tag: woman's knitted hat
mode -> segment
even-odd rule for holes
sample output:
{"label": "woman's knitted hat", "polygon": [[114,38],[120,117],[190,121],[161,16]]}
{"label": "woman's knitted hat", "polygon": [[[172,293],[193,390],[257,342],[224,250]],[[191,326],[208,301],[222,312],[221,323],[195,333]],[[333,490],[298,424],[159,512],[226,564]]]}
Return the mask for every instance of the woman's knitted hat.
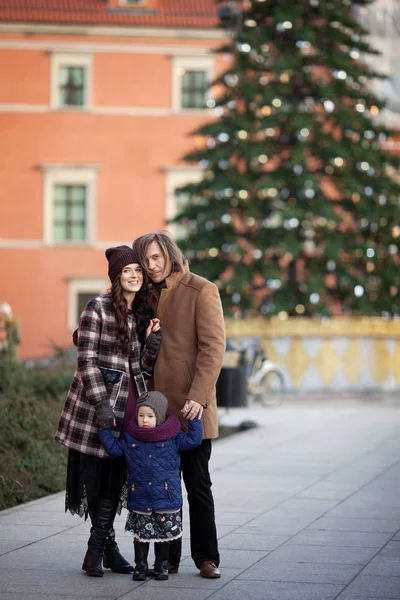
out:
{"label": "woman's knitted hat", "polygon": [[130,264],[135,263],[139,263],[137,253],[133,249],[125,245],[114,247],[106,249],[105,255],[109,263],[108,273],[111,283],[118,277],[124,267]]}
{"label": "woman's knitted hat", "polygon": [[154,412],[156,416],[156,424],[158,425],[162,424],[165,420],[168,406],[168,401],[166,397],[161,393],[156,391],[151,391],[144,395],[140,396],[137,405],[137,410],[144,406],[150,407]]}

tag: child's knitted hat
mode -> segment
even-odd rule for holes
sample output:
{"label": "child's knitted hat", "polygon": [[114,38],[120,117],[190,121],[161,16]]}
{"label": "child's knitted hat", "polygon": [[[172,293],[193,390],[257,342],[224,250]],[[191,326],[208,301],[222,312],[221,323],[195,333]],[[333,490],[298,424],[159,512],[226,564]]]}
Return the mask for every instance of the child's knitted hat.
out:
{"label": "child's knitted hat", "polygon": [[146,394],[140,397],[137,404],[137,410],[144,406],[150,407],[154,412],[156,416],[156,424],[158,425],[162,424],[165,420],[168,406],[168,401],[166,397],[161,393],[156,391],[151,391]]}

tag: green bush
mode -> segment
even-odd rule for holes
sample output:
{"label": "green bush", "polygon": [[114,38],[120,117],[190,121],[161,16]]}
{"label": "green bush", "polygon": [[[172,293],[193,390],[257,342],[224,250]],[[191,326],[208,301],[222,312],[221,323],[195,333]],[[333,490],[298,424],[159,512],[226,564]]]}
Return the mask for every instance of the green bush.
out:
{"label": "green bush", "polygon": [[55,442],[54,437],[64,399],[73,375],[73,366],[65,362],[55,362],[42,367],[28,369],[25,365],[13,362],[1,362],[0,367],[0,397],[1,413],[0,436],[0,510],[44,496],[64,489],[65,483],[67,451]]}

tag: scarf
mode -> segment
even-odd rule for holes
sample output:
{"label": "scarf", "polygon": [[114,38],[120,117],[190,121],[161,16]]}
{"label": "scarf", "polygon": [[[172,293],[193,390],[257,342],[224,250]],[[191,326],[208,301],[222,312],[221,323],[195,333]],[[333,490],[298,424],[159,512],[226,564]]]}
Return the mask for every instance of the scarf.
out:
{"label": "scarf", "polygon": [[167,413],[165,421],[161,424],[153,428],[143,428],[138,426],[134,419],[131,419],[126,430],[127,433],[139,441],[148,442],[156,442],[165,441],[177,435],[181,430],[181,425],[179,420],[171,413]]}

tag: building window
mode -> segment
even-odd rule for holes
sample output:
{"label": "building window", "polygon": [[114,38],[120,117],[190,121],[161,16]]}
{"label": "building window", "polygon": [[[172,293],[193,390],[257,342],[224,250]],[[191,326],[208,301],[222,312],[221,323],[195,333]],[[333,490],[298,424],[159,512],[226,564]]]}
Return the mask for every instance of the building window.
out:
{"label": "building window", "polygon": [[213,76],[212,70],[213,64],[213,58],[208,56],[202,57],[174,57],[173,64],[173,72],[172,101],[173,109],[177,111],[196,110],[203,110],[207,108],[207,103],[211,98],[210,90],[208,86]]}
{"label": "building window", "polygon": [[206,99],[207,81],[208,75],[207,71],[201,70],[189,70],[183,69],[183,73],[181,77],[181,105],[183,109],[206,108]]}
{"label": "building window", "polygon": [[96,175],[97,171],[95,167],[81,166],[73,167],[50,165],[46,165],[42,167],[44,171],[44,243],[55,245],[64,244],[70,245],[77,244],[93,244],[95,227],[94,220],[95,212],[94,207]]}
{"label": "building window", "polygon": [[53,190],[54,190],[53,207],[53,233],[55,242],[75,241],[85,242],[87,237],[86,232],[86,223],[87,213],[86,209],[87,195],[87,190],[85,185],[67,185],[55,184]]}
{"label": "building window", "polygon": [[91,55],[79,55],[78,54],[52,54],[51,61],[51,74],[50,105],[54,108],[83,109],[90,107],[91,93],[91,85],[92,59]]}
{"label": "building window", "polygon": [[189,183],[194,183],[200,181],[203,176],[203,171],[199,168],[180,167],[167,169],[166,182],[166,215],[167,227],[175,239],[181,239],[186,237],[188,233],[188,228],[183,224],[177,224],[169,223],[169,221],[184,210],[185,206],[190,202],[190,196],[188,193],[180,192],[179,188]]}
{"label": "building window", "polygon": [[83,67],[79,67],[61,66],[58,73],[59,79],[59,94],[60,106],[77,106],[81,107],[84,106],[85,78],[85,71]]}
{"label": "building window", "polygon": [[70,332],[73,332],[79,324],[79,319],[82,312],[87,303],[93,298],[106,292],[110,285],[109,281],[106,279],[70,279],[68,283],[68,328]]}
{"label": "building window", "polygon": [[[190,201],[190,194],[176,190],[175,190],[174,194],[175,206],[175,214],[181,214]],[[182,223],[177,223],[172,225],[174,229],[173,233],[176,239],[185,239],[188,235],[188,226]]]}
{"label": "building window", "polygon": [[79,319],[82,312],[87,303],[93,298],[97,296],[100,292],[98,291],[96,292],[92,290],[91,292],[84,292],[78,293],[76,300],[77,306],[76,305],[78,319]]}

